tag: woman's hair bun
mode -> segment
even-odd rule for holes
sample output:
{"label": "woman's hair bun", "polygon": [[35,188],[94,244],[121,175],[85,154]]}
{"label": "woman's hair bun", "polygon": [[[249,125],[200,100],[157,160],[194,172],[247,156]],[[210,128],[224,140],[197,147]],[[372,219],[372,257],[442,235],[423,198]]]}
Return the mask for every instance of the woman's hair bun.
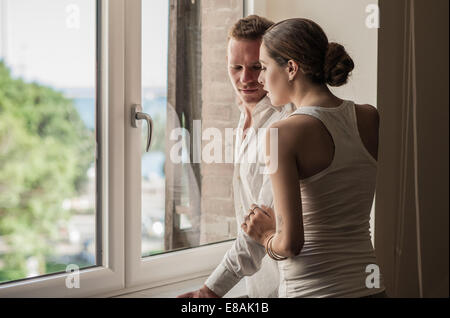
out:
{"label": "woman's hair bun", "polygon": [[324,79],[327,84],[331,86],[340,86],[344,85],[347,81],[350,73],[354,68],[354,63],[352,59],[348,54],[343,46],[339,44],[334,42],[330,42],[326,53],[324,67]]}

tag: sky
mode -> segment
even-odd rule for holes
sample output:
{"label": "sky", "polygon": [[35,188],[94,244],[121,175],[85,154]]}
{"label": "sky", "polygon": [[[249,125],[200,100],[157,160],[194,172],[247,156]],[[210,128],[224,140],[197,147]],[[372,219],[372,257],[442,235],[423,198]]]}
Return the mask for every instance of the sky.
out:
{"label": "sky", "polygon": [[[11,69],[14,76],[23,78],[28,81],[35,81],[57,88],[69,88],[94,87],[95,83],[96,0],[0,0],[0,56],[4,58]],[[142,0],[142,57],[142,78],[144,87],[165,87],[167,79],[168,13],[168,0]]]}

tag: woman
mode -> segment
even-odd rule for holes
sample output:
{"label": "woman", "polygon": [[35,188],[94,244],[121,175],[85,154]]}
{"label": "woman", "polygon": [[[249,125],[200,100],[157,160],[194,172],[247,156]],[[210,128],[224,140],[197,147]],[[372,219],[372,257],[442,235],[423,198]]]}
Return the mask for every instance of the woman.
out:
{"label": "woman", "polygon": [[[271,126],[278,129],[278,153],[267,153],[270,160],[278,160],[278,169],[270,175],[274,197],[274,211],[267,207],[253,205],[242,226],[246,233],[265,247],[268,255],[279,262],[280,282],[279,297],[385,297],[385,287],[377,266],[369,231],[369,222],[376,182],[379,116],[376,108],[370,105],[355,105],[352,101],[340,99],[331,93],[327,85],[340,86],[346,83],[354,64],[342,45],[330,43],[320,26],[308,19],[289,19],[276,24],[269,29],[264,36],[260,51],[261,73],[259,78],[274,106],[278,107],[293,102],[298,109],[287,118]],[[268,134],[266,148],[270,151],[270,139]]]}

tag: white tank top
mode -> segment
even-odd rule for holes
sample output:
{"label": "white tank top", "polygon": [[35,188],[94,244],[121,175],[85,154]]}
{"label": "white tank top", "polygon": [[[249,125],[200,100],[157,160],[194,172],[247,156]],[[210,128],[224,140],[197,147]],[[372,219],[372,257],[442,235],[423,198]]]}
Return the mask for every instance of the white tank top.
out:
{"label": "white tank top", "polygon": [[[298,256],[279,262],[280,278],[279,297],[361,297],[379,293],[385,290],[381,271],[377,271],[377,262],[371,240],[369,222],[376,184],[377,162],[366,149],[359,135],[354,102],[345,100],[339,107],[329,108],[310,106],[302,106],[289,116],[304,114],[316,117],[325,125],[333,139],[335,147],[335,152],[333,160],[329,167],[308,178],[300,180],[305,242],[302,251]],[[379,281],[376,277],[379,272]]]}

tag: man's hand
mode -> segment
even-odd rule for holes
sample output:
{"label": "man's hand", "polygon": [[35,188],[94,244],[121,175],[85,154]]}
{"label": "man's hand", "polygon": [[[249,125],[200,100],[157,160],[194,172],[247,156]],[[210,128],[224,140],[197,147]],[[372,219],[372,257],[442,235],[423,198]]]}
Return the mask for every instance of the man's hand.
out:
{"label": "man's hand", "polygon": [[244,219],[244,223],[242,223],[241,227],[245,233],[246,233],[257,242],[263,246],[265,246],[266,241],[276,232],[276,226],[275,215],[274,211],[270,207],[264,206],[259,207],[253,203],[250,210],[248,215]]}
{"label": "man's hand", "polygon": [[200,289],[192,292],[190,292],[177,296],[177,298],[221,298],[217,295],[205,285]]}

